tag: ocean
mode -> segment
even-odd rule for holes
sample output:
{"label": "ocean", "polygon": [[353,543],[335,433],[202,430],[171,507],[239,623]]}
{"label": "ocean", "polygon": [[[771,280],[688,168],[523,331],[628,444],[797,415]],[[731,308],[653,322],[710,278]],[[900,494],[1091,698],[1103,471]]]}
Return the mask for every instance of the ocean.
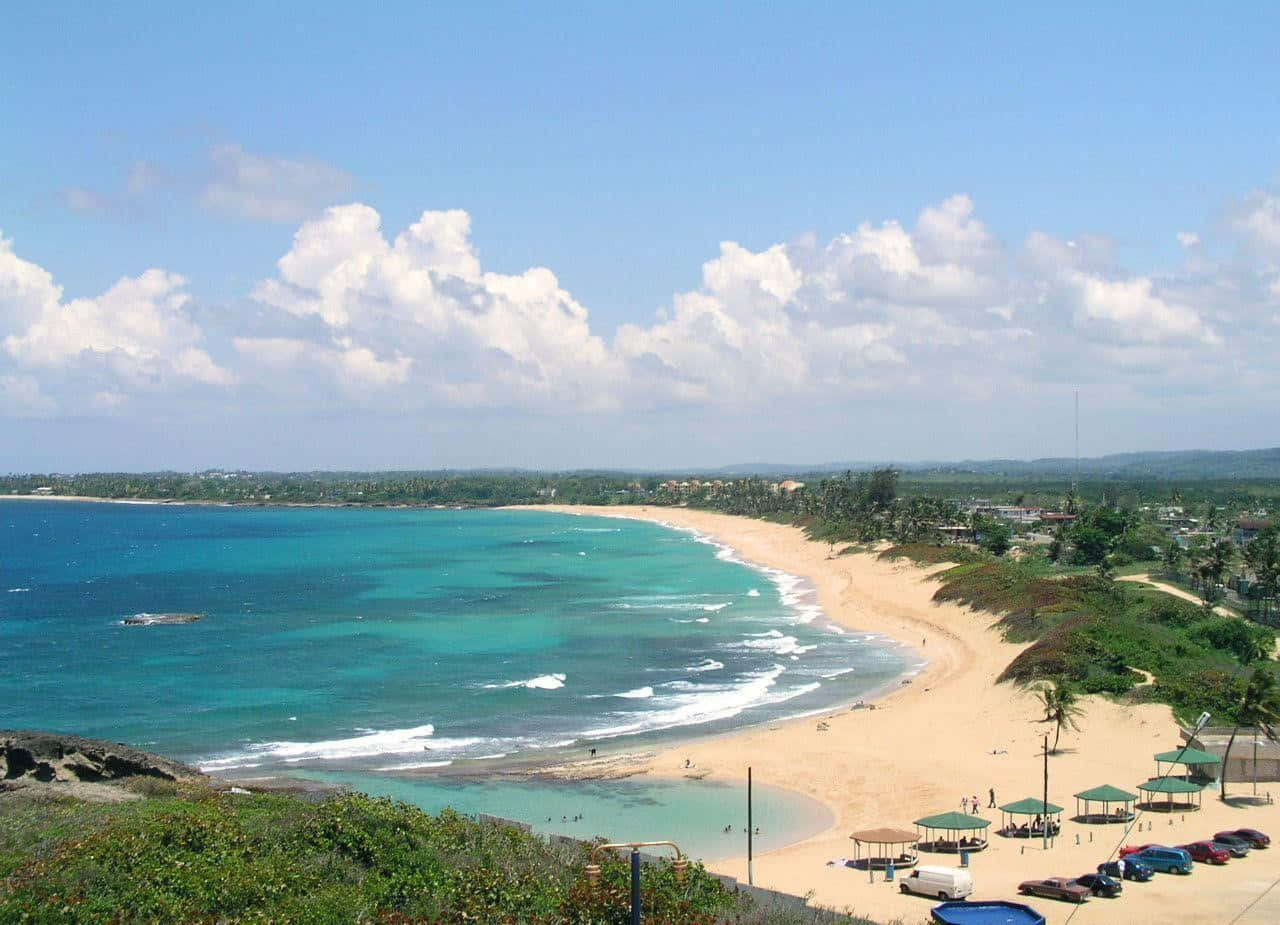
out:
{"label": "ocean", "polygon": [[[477,760],[526,761],[721,730],[819,711],[869,695],[920,667],[919,655],[882,637],[839,629],[824,617],[809,586],[795,576],[745,563],[732,550],[698,534],[630,520],[529,511],[225,507],[0,500],[0,727],[46,729],[121,741],[226,775],[322,774],[384,782],[447,767],[455,773]],[[186,625],[124,626],[130,615],[193,611],[203,618]]]}

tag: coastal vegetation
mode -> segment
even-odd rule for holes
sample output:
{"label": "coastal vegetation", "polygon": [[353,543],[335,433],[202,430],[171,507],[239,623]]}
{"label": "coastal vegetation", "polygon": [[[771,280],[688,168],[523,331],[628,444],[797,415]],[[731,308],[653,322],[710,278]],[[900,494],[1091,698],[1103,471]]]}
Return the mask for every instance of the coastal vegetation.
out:
{"label": "coastal vegetation", "polygon": [[[1275,650],[1276,636],[1274,629],[1167,595],[1087,572],[1058,576],[1047,573],[1042,563],[1020,563],[967,552],[962,563],[940,572],[935,600],[959,603],[997,616],[997,625],[1009,641],[1032,643],[1004,669],[998,680],[1050,685],[1046,713],[1052,721],[1059,691],[1102,694],[1168,703],[1181,721],[1189,722],[1206,709],[1222,722],[1252,724],[1251,709],[1244,709],[1252,669],[1272,677],[1276,665],[1266,656]],[[908,555],[918,562],[944,562],[951,547],[894,547],[881,554],[887,558]],[[1153,675],[1154,684],[1140,684],[1142,671]]]}
{"label": "coastal vegetation", "polygon": [[[355,794],[332,795],[317,801],[288,794],[219,793],[204,785],[148,780],[131,786],[147,798],[114,803],[4,796],[4,825],[0,827],[0,921],[29,923],[184,922],[432,923],[528,923],[532,925],[620,925],[628,921],[629,869],[624,858],[604,857],[600,884],[592,887],[585,877],[586,845],[550,842],[510,826],[476,822],[448,810],[435,817],[406,804]],[[645,868],[643,878],[644,921],[657,925],[806,925],[858,921],[830,913],[767,908],[729,889],[695,863],[681,876],[665,861]]]}

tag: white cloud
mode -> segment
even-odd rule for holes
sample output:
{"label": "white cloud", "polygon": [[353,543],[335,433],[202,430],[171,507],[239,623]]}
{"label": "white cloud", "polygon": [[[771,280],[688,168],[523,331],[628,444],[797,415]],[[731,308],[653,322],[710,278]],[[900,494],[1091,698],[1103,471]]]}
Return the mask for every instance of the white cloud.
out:
{"label": "white cloud", "polygon": [[156,165],[145,162],[136,162],[130,167],[122,189],[117,192],[105,192],[77,185],[69,186],[59,191],[58,196],[65,207],[77,214],[96,217],[125,218],[136,217],[140,212],[140,207],[145,197],[167,180],[165,173]]}
{"label": "white cloud", "polygon": [[1263,254],[1275,260],[1280,260],[1280,197],[1266,191],[1256,190],[1235,211],[1233,228],[1244,237],[1247,242]]}
{"label": "white cloud", "polygon": [[49,416],[57,411],[57,402],[42,392],[36,379],[28,375],[9,374],[0,374],[0,415],[18,418]]}
{"label": "white cloud", "polygon": [[1076,321],[1082,328],[1095,321],[1109,322],[1107,334],[1126,341],[1159,341],[1175,338],[1191,338],[1207,344],[1221,343],[1219,336],[1206,326],[1197,312],[1188,306],[1173,303],[1154,294],[1152,280],[1144,277],[1116,280],[1105,280],[1088,274],[1073,272],[1067,277],[1077,292]]}
{"label": "white cloud", "polygon": [[469,217],[462,211],[428,212],[391,242],[383,236],[377,211],[362,204],[328,208],[322,217],[302,224],[291,250],[278,261],[279,275],[254,288],[255,300],[293,316],[318,319],[326,332],[324,342],[303,347],[238,340],[235,344],[245,358],[276,368],[289,363],[327,366],[337,377],[363,386],[408,386],[401,399],[409,407],[431,402],[468,406],[483,405],[554,408],[558,402],[572,402],[575,407],[607,407],[615,398],[608,386],[620,369],[602,340],[590,332],[586,310],[561,288],[554,274],[542,267],[511,275],[482,271],[469,240]]}
{"label": "white cloud", "polygon": [[411,421],[448,413],[522,412],[527,419],[599,414],[686,414],[721,419],[804,421],[852,407],[895,409],[896,419],[936,406],[955,421],[1024,395],[1054,394],[1074,384],[1103,389],[1116,405],[1147,414],[1176,394],[1182,403],[1204,402],[1207,394],[1280,393],[1273,357],[1280,334],[1280,249],[1266,256],[1275,201],[1259,192],[1231,225],[1238,253],[1188,231],[1177,234],[1186,251],[1176,268],[1138,273],[1118,265],[1108,237],[1086,233],[1067,240],[1036,230],[1019,247],[1007,248],[983,225],[969,196],[955,196],[922,209],[914,222],[864,222],[824,243],[811,236],[754,250],[729,240],[702,267],[700,282],[649,319],[632,318],[605,338],[584,307],[545,266],[508,274],[483,265],[472,243],[470,216],[461,210],[429,211],[395,235],[385,232],[378,211],[359,203],[331,207],[301,224],[272,276],[251,288],[256,313],[203,313],[211,342],[228,346],[218,359],[192,316],[185,279],[160,269],[122,280],[95,298],[66,300],[50,274],[0,243],[0,383],[6,414],[46,414],[70,401],[122,415],[133,397],[200,389],[263,409],[359,415],[376,412]]}
{"label": "white cloud", "polygon": [[236,144],[214,146],[209,152],[210,176],[199,197],[203,207],[220,214],[256,221],[287,222],[300,220],[316,213],[322,208],[348,196],[354,185],[354,178],[342,169],[315,160],[293,159],[247,152]]}
{"label": "white cloud", "polygon": [[41,411],[52,411],[53,400],[40,389],[41,377],[60,383],[72,382],[66,391],[73,397],[104,382],[116,384],[107,393],[163,390],[176,384],[191,383],[221,387],[233,383],[233,374],[216,363],[199,345],[204,335],[184,311],[189,300],[183,277],[153,268],[134,278],[123,278],[97,297],[65,300],[61,289],[46,270],[15,255],[10,242],[0,237],[0,344],[9,362],[23,373],[6,373],[6,394],[18,396]]}

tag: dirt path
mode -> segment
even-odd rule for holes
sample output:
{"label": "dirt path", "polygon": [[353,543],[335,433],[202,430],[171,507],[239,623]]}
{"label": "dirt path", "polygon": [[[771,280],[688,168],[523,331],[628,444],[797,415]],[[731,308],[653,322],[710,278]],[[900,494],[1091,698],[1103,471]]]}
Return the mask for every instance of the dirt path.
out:
{"label": "dirt path", "polygon": [[[1142,573],[1128,576],[1120,576],[1117,580],[1146,584],[1158,590],[1187,601],[1198,604],[1204,603],[1200,597],[1190,592],[1170,584],[1152,579],[1149,573]],[[1222,605],[1217,605],[1213,610],[1221,616],[1233,617],[1239,616],[1237,613]]]}

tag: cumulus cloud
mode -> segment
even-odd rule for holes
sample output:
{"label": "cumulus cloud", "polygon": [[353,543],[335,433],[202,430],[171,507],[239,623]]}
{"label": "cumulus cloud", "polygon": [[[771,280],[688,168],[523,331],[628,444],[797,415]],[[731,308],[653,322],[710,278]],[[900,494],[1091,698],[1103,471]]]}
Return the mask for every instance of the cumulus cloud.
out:
{"label": "cumulus cloud", "polygon": [[[1280,391],[1272,357],[1280,330],[1280,235],[1275,198],[1258,192],[1231,222],[1228,246],[1203,247],[1198,233],[1181,231],[1182,263],[1163,272],[1135,272],[1117,264],[1111,240],[1100,234],[1063,239],[1037,230],[1011,246],[992,235],[969,197],[960,195],[926,206],[910,221],[863,222],[823,243],[811,236],[756,249],[728,240],[702,266],[700,282],[650,318],[631,318],[607,336],[548,267],[501,273],[483,264],[472,242],[470,216],[462,210],[426,211],[409,227],[389,234],[375,208],[357,203],[329,207],[301,223],[273,273],[248,292],[255,311],[202,314],[225,349],[217,359],[191,314],[187,282],[160,268],[120,281],[94,298],[67,300],[49,273],[0,244],[0,403],[7,414],[46,414],[67,395],[106,413],[141,395],[195,388],[265,408],[414,416],[515,410],[541,416],[655,412],[745,416],[781,408],[842,409],[855,402],[910,408],[943,404],[960,416],[1014,396],[1095,383],[1127,408],[1151,410],[1175,396],[1188,406],[1246,380],[1258,395]],[[262,217],[296,214],[301,199],[250,196],[255,180],[241,186]],[[224,153],[236,176],[253,175],[262,160],[233,148]],[[260,179],[282,163],[268,158]]]}
{"label": "cumulus cloud", "polygon": [[575,408],[607,407],[616,397],[609,385],[619,366],[603,341],[589,330],[587,311],[562,289],[552,271],[538,267],[513,275],[483,271],[470,243],[470,219],[463,211],[429,212],[391,241],[382,234],[379,213],[366,205],[331,207],[320,218],[302,224],[291,250],[278,261],[278,275],[257,285],[252,296],[260,303],[297,318],[319,320],[325,333],[325,342],[302,344],[240,337],[234,344],[243,357],[278,370],[282,364],[325,369],[340,382],[357,389],[409,385],[401,399],[413,405],[426,401],[468,406],[542,407],[551,410],[559,402],[573,402]]}
{"label": "cumulus cloud", "polygon": [[204,207],[219,214],[256,221],[277,222],[297,221],[317,213],[322,208],[348,196],[354,185],[354,178],[342,169],[316,160],[294,159],[248,152],[236,144],[214,146],[209,152],[210,174],[198,198]]}
{"label": "cumulus cloud", "polygon": [[137,277],[122,279],[96,297],[67,300],[49,272],[14,253],[11,242],[0,237],[0,342],[6,362],[19,372],[3,371],[7,402],[21,401],[27,408],[51,412],[55,400],[41,390],[41,375],[62,383],[78,374],[81,387],[68,390],[73,395],[96,390],[95,394],[123,396],[116,386],[132,391],[161,390],[182,382],[224,387],[235,381],[232,373],[214,361],[200,345],[204,334],[184,312],[190,298],[183,277],[154,268]]}

